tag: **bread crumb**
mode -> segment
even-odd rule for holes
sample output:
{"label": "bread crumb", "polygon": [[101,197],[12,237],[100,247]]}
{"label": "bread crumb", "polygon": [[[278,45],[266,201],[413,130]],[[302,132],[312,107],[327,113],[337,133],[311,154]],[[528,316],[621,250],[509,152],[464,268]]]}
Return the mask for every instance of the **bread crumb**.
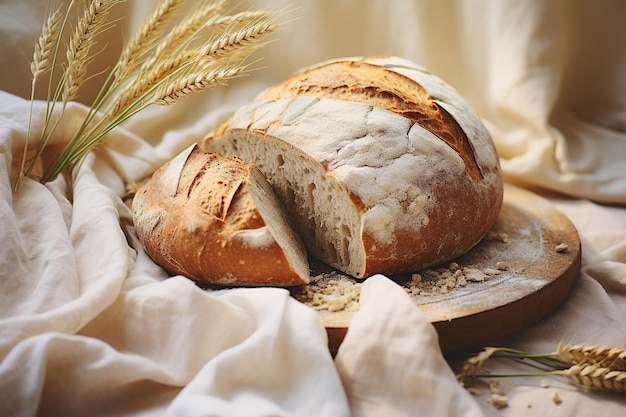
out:
{"label": "bread crumb", "polygon": [[468,387],[467,389],[470,394],[475,396],[479,396],[483,394],[482,390],[479,389],[475,387]]}
{"label": "bread crumb", "polygon": [[361,284],[354,279],[346,277],[334,272],[330,273],[322,274],[316,276],[311,279],[309,284],[297,293],[293,293],[294,298],[303,303],[308,305],[318,311],[323,310],[332,312],[343,311],[357,311],[359,303]]}
{"label": "bread crumb", "polygon": [[503,243],[508,243],[509,241],[509,234],[505,233],[490,231],[486,236],[486,240],[491,241],[497,241]]}
{"label": "bread crumb", "polygon": [[508,264],[505,262],[504,262],[501,261],[496,263],[495,267],[497,270],[504,271],[508,270]]}
{"label": "bread crumb", "polygon": [[532,408],[532,403],[530,402],[527,403],[527,408]]}
{"label": "bread crumb", "polygon": [[542,388],[549,388],[550,386],[549,381],[545,379],[541,380],[540,384]]}
{"label": "bread crumb", "polygon": [[499,394],[491,394],[490,396],[490,400],[489,400],[492,405],[498,409],[500,409],[508,407],[508,399],[506,396]]}
{"label": "bread crumb", "polygon": [[467,281],[476,282],[482,282],[489,276],[478,269],[474,268],[466,268],[462,271]]}
{"label": "bread crumb", "polygon": [[562,401],[558,393],[556,392],[554,392],[552,396],[552,401],[557,405],[562,403]]}
{"label": "bread crumb", "polygon": [[565,253],[569,251],[569,246],[565,243],[560,243],[555,247],[555,251],[559,253]]}
{"label": "bread crumb", "polygon": [[489,383],[490,391],[492,394],[503,395],[504,395],[504,391],[499,381],[495,380],[490,380]]}
{"label": "bread crumb", "polygon": [[412,273],[411,280],[414,282],[422,282],[422,276],[418,273],[414,273],[413,275]]}

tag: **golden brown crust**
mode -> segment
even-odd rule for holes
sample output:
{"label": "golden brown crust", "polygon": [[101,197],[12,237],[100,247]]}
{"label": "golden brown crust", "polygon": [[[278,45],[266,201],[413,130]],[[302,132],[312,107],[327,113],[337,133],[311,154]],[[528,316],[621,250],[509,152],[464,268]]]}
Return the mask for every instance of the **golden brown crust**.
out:
{"label": "golden brown crust", "polygon": [[137,234],[145,249],[155,262],[172,274],[180,274],[204,283],[241,286],[288,286],[306,284],[306,278],[293,271],[282,249],[274,239],[267,239],[261,244],[252,244],[241,236],[242,232],[252,231],[271,235],[251,196],[250,178],[252,170],[256,169],[238,158],[227,158],[213,152],[205,152],[195,147],[187,158],[179,173],[176,191],[172,194],[163,186],[170,167],[169,163],[157,170],[151,179],[136,195],[133,202],[134,221]]}
{"label": "golden brown crust", "polygon": [[434,190],[442,209],[430,211],[429,223],[420,230],[419,237],[412,232],[398,229],[393,245],[386,246],[381,244],[366,233],[362,236],[365,249],[368,255],[364,273],[365,278],[379,272],[391,275],[410,272],[442,263],[461,255],[479,243],[492,227],[501,209],[503,195],[495,189],[473,192],[468,192],[469,181],[461,181],[456,184],[449,184]]}

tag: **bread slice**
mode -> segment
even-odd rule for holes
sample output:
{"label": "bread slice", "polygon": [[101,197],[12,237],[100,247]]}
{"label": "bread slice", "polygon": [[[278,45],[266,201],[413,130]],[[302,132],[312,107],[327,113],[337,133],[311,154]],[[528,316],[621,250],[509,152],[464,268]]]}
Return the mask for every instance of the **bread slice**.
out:
{"label": "bread slice", "polygon": [[133,213],[136,232],[146,251],[157,263],[173,274],[181,274],[200,282],[232,286],[289,286],[306,284],[309,280],[309,265],[304,245],[287,220],[280,203],[263,175],[257,168],[246,163],[239,158],[228,158],[213,152],[204,152],[194,145],[155,172],[149,182],[140,189],[133,201]]}
{"label": "bread slice", "polygon": [[478,117],[454,89],[416,65],[400,58],[354,58],[327,62],[304,70],[282,83],[264,92],[252,103],[239,109],[228,122],[203,142],[204,148],[228,155],[237,155],[261,169],[286,208],[311,255],[354,277],[365,277],[376,273],[393,274],[409,272],[451,259],[469,250],[481,240],[495,222],[502,204],[503,186],[499,163],[490,135]]}

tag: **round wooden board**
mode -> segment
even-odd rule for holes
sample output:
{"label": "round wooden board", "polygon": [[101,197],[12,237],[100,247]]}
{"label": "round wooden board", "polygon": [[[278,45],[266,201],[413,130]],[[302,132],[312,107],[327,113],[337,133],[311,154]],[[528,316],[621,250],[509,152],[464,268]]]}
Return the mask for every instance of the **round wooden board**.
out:
{"label": "round wooden board", "polygon": [[[483,344],[492,340],[518,331],[541,319],[563,302],[575,284],[580,268],[581,247],[577,231],[571,222],[548,201],[530,192],[507,184],[505,188],[503,208],[489,238],[485,239],[469,252],[455,260],[461,267],[491,271],[497,263],[505,263],[509,268],[480,282],[469,282],[464,286],[452,288],[446,293],[433,293],[426,295],[412,295],[417,305],[428,317],[438,332],[441,348],[445,351],[455,350]],[[329,339],[329,349],[336,351],[346,334],[353,312],[345,311],[320,311]],[[411,275],[391,277],[401,285],[409,286]],[[558,245],[566,245],[567,249],[556,250]],[[335,272],[332,279],[338,279]]]}

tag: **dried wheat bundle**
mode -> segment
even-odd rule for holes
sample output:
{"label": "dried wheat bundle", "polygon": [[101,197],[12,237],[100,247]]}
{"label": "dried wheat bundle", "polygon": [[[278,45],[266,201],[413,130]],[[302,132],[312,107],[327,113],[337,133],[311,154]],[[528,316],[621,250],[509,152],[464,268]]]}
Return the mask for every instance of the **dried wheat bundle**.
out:
{"label": "dried wheat bundle", "polygon": [[[36,138],[37,146],[34,155],[28,156],[28,145],[31,133],[30,124],[18,179],[15,185],[16,192],[26,176],[45,183],[52,180],[67,168],[75,165],[103,139],[104,135],[136,113],[153,104],[170,105],[184,97],[226,82],[250,70],[250,64],[246,62],[252,52],[267,43],[268,35],[276,30],[279,14],[265,11],[248,11],[237,13],[225,13],[225,0],[197,0],[186,15],[178,13],[184,0],[160,0],[154,10],[124,46],[116,64],[108,73],[82,124],[68,143],[54,155],[51,162],[41,168],[41,157],[63,114],[66,104],[79,96],[81,85],[90,77],[88,66],[95,56],[92,48],[100,34],[114,27],[117,22],[109,20],[111,10],[124,0],[97,0],[85,1],[71,0],[64,12],[59,8],[51,13],[44,24],[41,35],[36,43],[31,68],[32,77],[31,105],[37,84],[47,81],[47,107],[41,137]],[[83,9],[69,39],[63,39],[63,34],[71,15],[78,7]],[[57,85],[52,81],[63,53],[65,57]],[[34,174],[38,165],[42,173]]]}
{"label": "dried wheat bundle", "polygon": [[[467,378],[486,377],[492,378],[499,377],[537,376],[556,375],[564,376],[577,386],[586,389],[610,391],[622,393],[626,393],[626,348],[582,344],[574,345],[566,345],[560,342],[556,351],[545,354],[539,354],[503,347],[486,347],[480,352],[466,359],[458,376],[459,381],[464,382]],[[490,374],[485,370],[484,365],[488,360],[496,357],[525,361],[531,361],[533,366],[541,368],[540,372],[513,374]]]}

